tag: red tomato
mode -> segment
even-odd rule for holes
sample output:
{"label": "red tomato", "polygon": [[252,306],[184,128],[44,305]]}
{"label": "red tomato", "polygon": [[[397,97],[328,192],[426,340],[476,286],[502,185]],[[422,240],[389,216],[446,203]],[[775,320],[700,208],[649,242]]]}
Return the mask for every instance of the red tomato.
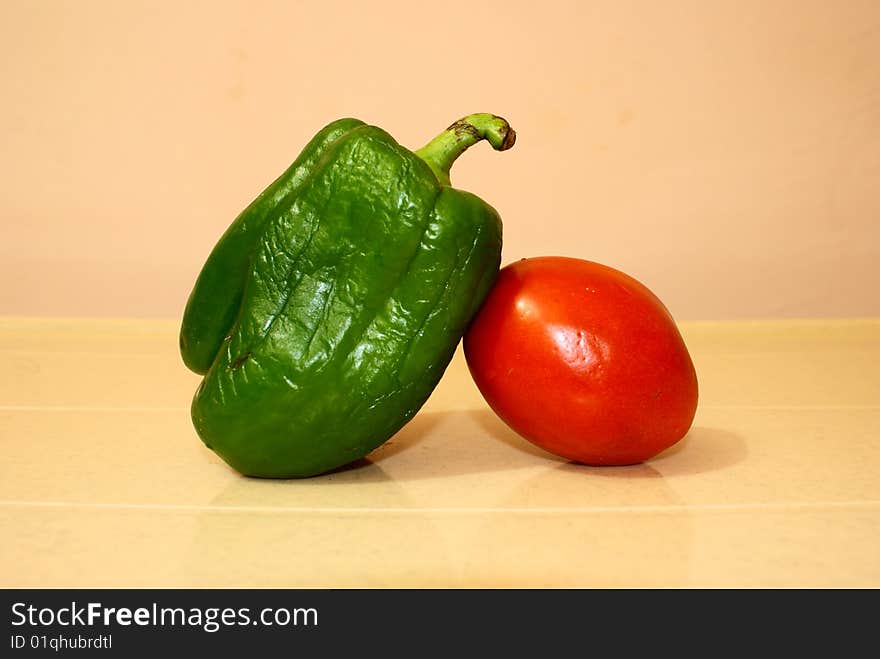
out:
{"label": "red tomato", "polygon": [[589,465],[625,465],[644,462],[683,438],[694,420],[698,398],[698,385],[693,363],[673,318],[659,299],[641,283],[621,271],[589,261],[563,257],[540,257],[521,260],[502,268],[495,285],[465,335],[464,350],[469,369],[483,397],[504,422],[524,438],[558,456]]}

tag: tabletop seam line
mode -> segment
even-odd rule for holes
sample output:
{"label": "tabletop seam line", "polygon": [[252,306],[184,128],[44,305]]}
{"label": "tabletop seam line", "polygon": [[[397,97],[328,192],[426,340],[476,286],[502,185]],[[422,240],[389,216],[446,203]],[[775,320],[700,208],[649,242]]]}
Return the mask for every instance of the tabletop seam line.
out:
{"label": "tabletop seam line", "polygon": [[[187,411],[188,407],[182,406],[91,406],[65,405],[48,406],[26,405],[0,405],[0,411],[34,411],[57,412],[75,411],[92,412],[112,412]],[[701,409],[712,410],[753,410],[768,411],[772,410],[789,411],[818,410],[826,411],[831,410],[849,411],[860,410],[880,410],[880,404],[848,405],[714,405],[708,404],[701,406]],[[460,411],[464,412],[476,410],[478,408],[461,408],[445,411]]]}
{"label": "tabletop seam line", "polygon": [[844,509],[880,507],[880,500],[776,503],[716,504],[690,505],[682,504],[658,505],[575,507],[560,507],[554,506],[527,508],[521,507],[496,508],[488,507],[457,508],[453,507],[418,508],[388,507],[353,507],[349,506],[331,507],[222,506],[178,504],[131,504],[56,502],[37,502],[0,500],[0,507],[71,508],[115,510],[217,512],[230,513],[239,512],[296,514],[359,514],[363,513],[378,514],[545,514],[620,514],[678,512],[742,512],[751,511]]}

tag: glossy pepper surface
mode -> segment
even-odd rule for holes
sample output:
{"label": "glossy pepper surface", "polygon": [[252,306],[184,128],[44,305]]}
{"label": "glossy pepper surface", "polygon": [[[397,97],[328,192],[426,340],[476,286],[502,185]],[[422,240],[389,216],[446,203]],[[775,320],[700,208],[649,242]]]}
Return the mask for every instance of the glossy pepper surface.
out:
{"label": "glossy pepper surface", "polygon": [[354,119],[339,119],[319,131],[289,168],[236,218],[209,255],[186,305],[179,338],[183,363],[204,377],[191,404],[192,421],[201,439],[230,465],[245,475],[282,478],[311,476],[334,469],[366,455],[397,432],[420,409],[441,378],[467,326],[495,280],[500,264],[502,229],[499,213],[478,197],[450,186],[449,168],[466,148],[485,138],[497,151],[512,147],[516,135],[503,118],[488,114],[475,114],[458,121],[417,152],[408,151],[383,130]]}

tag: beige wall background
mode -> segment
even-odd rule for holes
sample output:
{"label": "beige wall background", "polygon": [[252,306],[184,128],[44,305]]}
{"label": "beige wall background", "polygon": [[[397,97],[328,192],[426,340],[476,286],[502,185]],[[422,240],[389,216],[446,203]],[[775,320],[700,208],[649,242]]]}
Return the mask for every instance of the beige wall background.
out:
{"label": "beige wall background", "polygon": [[518,131],[518,145],[503,154],[478,144],[453,169],[453,185],[475,192],[497,208],[505,221],[504,261],[557,253],[598,261],[624,270],[655,290],[679,320],[769,317],[863,316],[880,314],[878,259],[880,244],[880,3],[875,0],[779,1],[502,1],[234,2],[4,0],[0,5],[0,66],[2,70],[0,193],[0,314],[178,317],[208,250],[240,210],[295,157],[314,132],[334,118],[351,115],[383,127],[409,148],[417,148],[458,117],[483,110],[505,116]]}

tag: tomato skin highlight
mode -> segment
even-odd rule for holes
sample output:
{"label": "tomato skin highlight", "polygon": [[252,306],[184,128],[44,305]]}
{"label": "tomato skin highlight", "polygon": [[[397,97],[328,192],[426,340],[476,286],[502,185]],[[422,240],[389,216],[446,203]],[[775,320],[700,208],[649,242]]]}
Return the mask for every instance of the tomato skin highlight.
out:
{"label": "tomato skin highlight", "polygon": [[471,375],[487,403],[504,422],[525,439],[557,456],[589,465],[626,465],[644,462],[681,440],[691,427],[699,400],[696,371],[683,339],[669,311],[649,289],[629,275],[604,265],[570,257],[547,256],[524,259],[502,267],[495,285],[464,336],[464,352]]}

